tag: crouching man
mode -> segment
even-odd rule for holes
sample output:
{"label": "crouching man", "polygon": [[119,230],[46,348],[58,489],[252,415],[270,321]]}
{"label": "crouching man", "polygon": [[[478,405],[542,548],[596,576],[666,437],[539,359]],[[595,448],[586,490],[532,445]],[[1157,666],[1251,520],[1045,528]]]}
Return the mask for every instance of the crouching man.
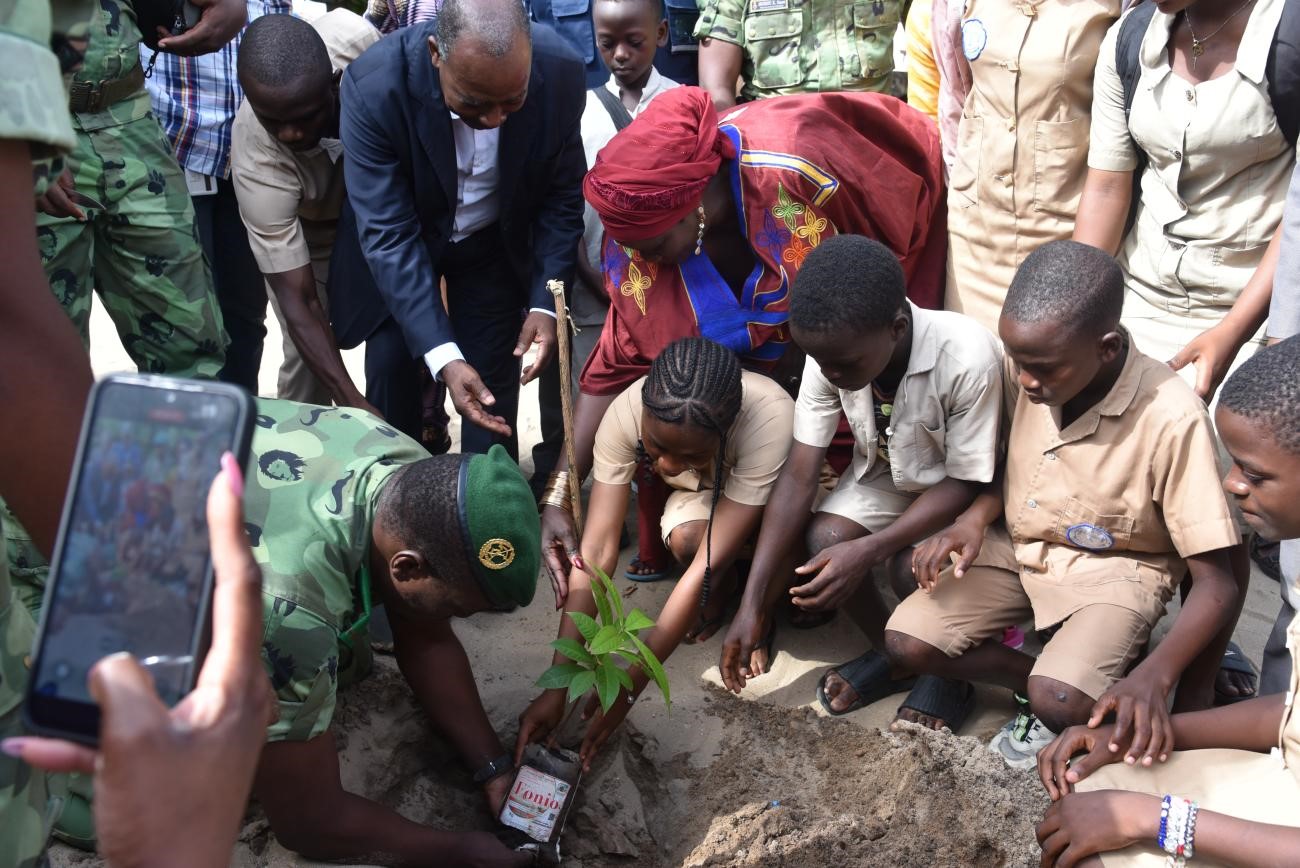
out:
{"label": "crouching man", "polygon": [[280,843],[312,859],[392,865],[466,864],[499,865],[528,864],[529,854],[513,854],[489,834],[441,831],[406,819],[390,808],[343,790],[331,722],[338,690],[364,677],[372,663],[366,630],[371,605],[383,604],[391,622],[398,665],[432,724],[460,754],[495,812],[508,791],[512,763],[483,710],[466,652],[451,629],[450,619],[490,609],[508,609],[531,602],[540,565],[538,512],[525,479],[500,445],[486,454],[430,456],[420,446],[370,414],[346,407],[330,408],[264,399],[260,403],[246,490],[246,527],[264,578],[264,660],[279,702],[280,719],[271,726],[253,789]]}

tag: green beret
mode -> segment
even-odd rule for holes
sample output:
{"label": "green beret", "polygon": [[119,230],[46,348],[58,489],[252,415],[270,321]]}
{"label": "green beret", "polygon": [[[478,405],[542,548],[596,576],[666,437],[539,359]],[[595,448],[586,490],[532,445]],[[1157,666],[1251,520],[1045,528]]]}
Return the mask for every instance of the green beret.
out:
{"label": "green beret", "polygon": [[532,493],[521,471],[502,445],[496,444],[485,454],[474,455],[461,464],[457,499],[462,536],[466,542],[468,561],[478,586],[494,607],[504,609],[528,605],[533,598],[541,565],[539,513]]}

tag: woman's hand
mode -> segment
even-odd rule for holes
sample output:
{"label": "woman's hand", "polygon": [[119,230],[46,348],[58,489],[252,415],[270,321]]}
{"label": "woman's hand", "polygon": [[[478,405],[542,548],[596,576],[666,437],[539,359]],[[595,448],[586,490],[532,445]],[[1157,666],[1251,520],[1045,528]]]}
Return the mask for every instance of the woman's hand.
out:
{"label": "woman's hand", "polygon": [[1105,790],[1094,792],[1069,794],[1051,805],[1035,831],[1042,850],[1040,868],[1072,868],[1090,855],[1115,851],[1146,840],[1154,840],[1158,827],[1160,800],[1154,796],[1118,790]]}
{"label": "woman's hand", "polygon": [[609,738],[624,720],[635,702],[635,697],[625,689],[621,689],[613,704],[608,712],[602,712],[597,696],[593,695],[589,698],[583,713],[583,719],[590,721],[579,751],[584,773],[590,772],[592,762]]}
{"label": "woman's hand", "polygon": [[1088,728],[1097,729],[1107,714],[1115,712],[1115,722],[1107,740],[1109,749],[1118,757],[1122,749],[1125,762],[1133,764],[1139,761],[1148,767],[1157,758],[1163,763],[1174,748],[1174,734],[1167,703],[1170,686],[1149,668],[1139,665],[1134,671],[1107,689],[1094,705],[1087,723]]}
{"label": "woman's hand", "polygon": [[514,760],[516,766],[521,765],[524,749],[528,744],[542,741],[553,733],[560,725],[564,717],[566,706],[565,691],[561,689],[544,690],[519,717],[519,732],[517,737]]}
{"label": "woman's hand", "polygon": [[569,571],[572,565],[583,569],[573,516],[570,512],[555,506],[545,506],[541,514],[541,541],[544,562],[553,587],[557,611],[562,608],[567,600],[569,587]]}
{"label": "woman's hand", "polygon": [[1167,364],[1176,371],[1192,363],[1196,371],[1194,390],[1207,404],[1223,380],[1245,341],[1228,323],[1222,322],[1203,332],[1181,349]]}

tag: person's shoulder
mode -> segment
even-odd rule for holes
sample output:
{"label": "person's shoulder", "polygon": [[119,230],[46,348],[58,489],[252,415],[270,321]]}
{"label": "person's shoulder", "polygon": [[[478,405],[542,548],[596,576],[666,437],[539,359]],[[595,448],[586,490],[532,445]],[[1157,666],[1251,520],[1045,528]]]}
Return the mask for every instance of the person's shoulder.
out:
{"label": "person's shoulder", "polygon": [[533,62],[535,70],[540,70],[542,86],[554,94],[555,98],[570,101],[580,109],[585,104],[586,84],[585,64],[572,47],[549,26],[535,22],[531,25],[533,46]]}
{"label": "person's shoulder", "polygon": [[344,69],[359,57],[371,46],[380,40],[381,35],[375,26],[365,18],[347,9],[337,8],[316,19],[312,25],[325,44],[334,69]]}
{"label": "person's shoulder", "polygon": [[347,66],[344,76],[359,85],[368,78],[366,85],[383,91],[393,91],[405,88],[407,63],[410,52],[422,50],[433,31],[432,23],[423,23],[404,28],[386,37],[380,38]]}
{"label": "person's shoulder", "polygon": [[571,63],[585,69],[583,61],[569,43],[558,34],[550,25],[537,22],[531,22],[531,29],[534,57],[545,58],[548,62]]}
{"label": "person's shoulder", "polygon": [[1130,419],[1131,424],[1159,430],[1171,430],[1208,422],[1208,413],[1205,403],[1185,381],[1166,363],[1157,360],[1132,347],[1129,351],[1136,354],[1131,364],[1131,374],[1137,378],[1134,399],[1124,412]]}
{"label": "person's shoulder", "polygon": [[785,390],[774,380],[766,375],[751,371],[742,371],[742,387],[743,393],[742,406],[765,409],[786,410],[793,414],[794,401]]}
{"label": "person's shoulder", "polygon": [[929,310],[913,306],[914,321],[927,327],[925,337],[934,343],[936,354],[952,362],[955,369],[981,374],[990,371],[1000,376],[1000,365],[1003,353],[997,337],[984,326],[969,316],[956,312]]}

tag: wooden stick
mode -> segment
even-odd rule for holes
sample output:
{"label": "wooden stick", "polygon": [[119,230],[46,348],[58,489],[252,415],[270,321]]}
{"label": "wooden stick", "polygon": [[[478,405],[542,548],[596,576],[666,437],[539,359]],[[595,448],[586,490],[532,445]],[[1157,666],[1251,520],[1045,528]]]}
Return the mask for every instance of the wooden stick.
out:
{"label": "wooden stick", "polygon": [[558,280],[548,280],[547,287],[554,297],[557,322],[558,351],[560,368],[562,413],[566,453],[569,469],[568,479],[576,534],[580,536],[582,531],[581,481],[577,472],[576,447],[574,432],[570,347],[570,329],[574,327],[564,297],[564,283]]}

